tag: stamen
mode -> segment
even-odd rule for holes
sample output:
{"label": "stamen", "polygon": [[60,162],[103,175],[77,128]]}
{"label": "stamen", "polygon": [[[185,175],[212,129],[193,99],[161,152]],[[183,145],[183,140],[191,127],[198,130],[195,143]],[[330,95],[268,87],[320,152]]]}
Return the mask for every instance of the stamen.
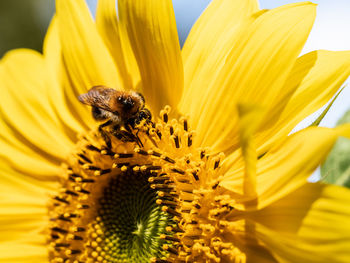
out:
{"label": "stamen", "polygon": [[89,163],[92,163],[92,161],[87,157],[83,154],[82,155],[81,153],[77,155],[85,161]]}
{"label": "stamen", "polygon": [[170,163],[175,164],[175,160],[174,160],[167,156],[161,156],[162,159]]}
{"label": "stamen", "polygon": [[181,217],[181,213],[178,212],[171,208],[167,206],[163,206],[162,209],[162,211],[167,212],[172,215],[179,217]]}
{"label": "stamen", "polygon": [[114,158],[132,158],[133,156],[133,154],[131,153],[116,153],[114,156]]}
{"label": "stamen", "polygon": [[178,255],[178,251],[174,248],[170,247],[170,246],[165,244],[164,246],[163,244],[163,249],[175,255]]}
{"label": "stamen", "polygon": [[88,145],[86,146],[87,148],[88,149],[92,151],[100,152],[101,150],[93,145]]}
{"label": "stamen", "polygon": [[180,239],[174,236],[170,236],[163,234],[161,234],[160,237],[160,239],[164,239],[170,241],[176,242],[180,242]]}
{"label": "stamen", "polygon": [[178,173],[180,174],[183,175],[185,174],[185,172],[177,168],[174,168],[170,170],[173,172]]}

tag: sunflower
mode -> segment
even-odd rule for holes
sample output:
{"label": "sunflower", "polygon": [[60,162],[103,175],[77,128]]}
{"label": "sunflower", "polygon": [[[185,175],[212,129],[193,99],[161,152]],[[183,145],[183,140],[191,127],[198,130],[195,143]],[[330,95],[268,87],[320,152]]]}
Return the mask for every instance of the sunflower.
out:
{"label": "sunflower", "polygon": [[[350,190],[338,186],[306,182],[308,178],[325,157],[339,136],[350,136],[350,124],[334,128],[310,127],[290,135],[296,124],[327,103],[350,74],[350,52],[317,51],[298,57],[310,31],[315,17],[315,5],[308,2],[286,5],[270,10],[259,10],[256,0],[214,0],[194,25],[182,50],[179,45],[171,0],[118,0],[118,11],[114,0],[99,0],[95,22],[83,0],[56,0],[56,12],[45,39],[43,55],[30,50],[20,49],[7,53],[0,63],[1,103],[0,142],[1,146],[0,207],[0,262],[291,262],[349,262],[350,232]],[[90,107],[80,103],[77,97],[97,85],[113,88],[127,95],[135,91],[143,94],[153,117],[151,121],[141,118],[132,125],[101,125],[92,118]]]}

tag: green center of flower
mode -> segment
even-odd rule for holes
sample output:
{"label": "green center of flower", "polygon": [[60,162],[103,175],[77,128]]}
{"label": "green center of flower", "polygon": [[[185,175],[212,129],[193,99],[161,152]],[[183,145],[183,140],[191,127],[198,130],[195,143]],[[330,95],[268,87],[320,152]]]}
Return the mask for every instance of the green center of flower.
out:
{"label": "green center of flower", "polygon": [[102,243],[98,245],[102,248],[98,256],[103,258],[110,262],[149,262],[150,258],[156,256],[158,257],[165,256],[161,247],[166,242],[158,237],[165,232],[165,228],[169,223],[169,216],[164,212],[160,208],[156,203],[156,192],[149,187],[148,178],[141,173],[129,172],[121,176],[111,179],[104,191],[102,196],[99,200],[98,219],[96,223],[97,229],[101,229],[103,233],[101,237]]}

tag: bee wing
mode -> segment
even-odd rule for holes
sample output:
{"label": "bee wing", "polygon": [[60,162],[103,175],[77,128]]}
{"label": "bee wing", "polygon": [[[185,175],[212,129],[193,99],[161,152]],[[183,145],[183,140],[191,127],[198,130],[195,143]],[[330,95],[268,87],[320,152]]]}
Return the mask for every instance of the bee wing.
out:
{"label": "bee wing", "polygon": [[119,92],[117,90],[103,86],[94,86],[86,93],[78,96],[78,100],[84,104],[85,104],[103,109],[108,111],[113,112],[117,111],[115,103],[113,99],[117,96]]}

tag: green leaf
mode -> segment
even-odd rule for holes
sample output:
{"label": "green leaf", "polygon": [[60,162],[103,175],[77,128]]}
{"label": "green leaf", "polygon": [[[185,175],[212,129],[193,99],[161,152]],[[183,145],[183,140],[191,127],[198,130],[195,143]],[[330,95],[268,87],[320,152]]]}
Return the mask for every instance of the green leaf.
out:
{"label": "green leaf", "polygon": [[[350,139],[343,138],[339,138],[333,148],[324,164],[321,167],[321,181],[328,183],[345,186],[350,188]],[[337,125],[345,123],[350,123],[350,110],[338,121]]]}

